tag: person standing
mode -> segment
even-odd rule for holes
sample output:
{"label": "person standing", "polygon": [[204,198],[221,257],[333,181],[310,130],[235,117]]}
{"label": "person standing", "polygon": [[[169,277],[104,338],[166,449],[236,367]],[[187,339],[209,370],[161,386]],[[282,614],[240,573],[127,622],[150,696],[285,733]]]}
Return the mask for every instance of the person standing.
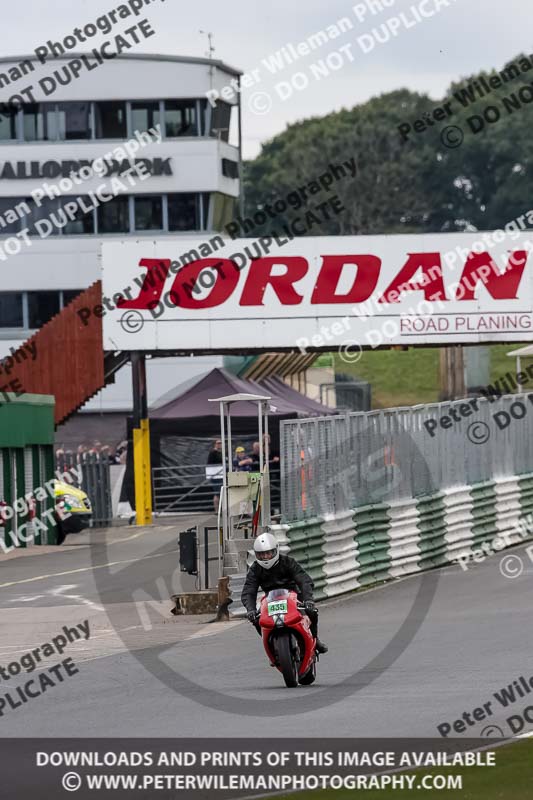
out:
{"label": "person standing", "polygon": [[242,446],[237,446],[234,452],[233,465],[234,471],[244,471],[249,472],[251,471],[253,462],[251,456],[246,456],[245,452],[245,448]]}
{"label": "person standing", "polygon": [[[214,441],[213,446],[209,452],[207,460],[207,467],[215,467],[219,465],[221,467],[220,471],[216,470],[208,470],[208,480],[213,490],[213,504],[215,513],[218,513],[220,498],[220,492],[223,482],[223,478],[222,473],[223,469],[222,452],[222,441],[218,439]],[[213,475],[212,472],[219,473],[218,475]]]}

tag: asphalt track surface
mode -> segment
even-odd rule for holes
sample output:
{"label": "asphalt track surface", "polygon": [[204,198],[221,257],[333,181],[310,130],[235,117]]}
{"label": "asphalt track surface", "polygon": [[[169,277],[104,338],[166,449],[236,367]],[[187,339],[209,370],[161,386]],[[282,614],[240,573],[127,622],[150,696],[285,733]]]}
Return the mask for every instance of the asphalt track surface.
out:
{"label": "asphalt track surface", "polygon": [[[90,620],[91,639],[70,644],[62,657],[72,656],[80,672],[17,709],[6,711],[0,719],[0,737],[14,736],[57,737],[136,736],[140,737],[277,736],[436,737],[438,724],[455,719],[490,700],[493,693],[520,676],[533,676],[531,633],[533,601],[533,565],[523,546],[506,552],[522,559],[523,573],[511,580],[500,572],[501,554],[471,567],[467,573],[454,566],[320,604],[320,630],[331,651],[321,658],[315,686],[284,689],[280,673],[268,666],[258,635],[245,620],[211,624],[208,617],[171,617],[166,593],[170,585],[173,591],[191,588],[193,579],[177,572],[177,530],[162,527],[148,530],[122,529],[78,539],[67,549],[0,561],[0,666],[58,635],[63,625]],[[497,724],[509,735],[504,718],[528,705],[527,697],[510,710],[495,709],[492,716],[470,728],[465,735],[479,736],[488,725]],[[411,609],[409,642],[394,639]],[[0,682],[0,694],[23,683],[18,679]],[[375,659],[387,644],[390,666]],[[417,599],[421,588],[430,604],[428,610]],[[168,682],[176,670],[187,681]],[[158,605],[142,603],[146,598],[159,599]],[[55,655],[49,665],[61,660]]]}

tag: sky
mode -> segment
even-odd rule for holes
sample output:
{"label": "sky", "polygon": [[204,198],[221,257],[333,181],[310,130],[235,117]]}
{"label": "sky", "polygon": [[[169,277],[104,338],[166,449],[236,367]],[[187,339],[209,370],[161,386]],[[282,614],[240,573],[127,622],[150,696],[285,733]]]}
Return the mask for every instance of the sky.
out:
{"label": "sky", "polygon": [[[148,18],[157,34],[136,47],[136,52],[197,56],[207,55],[208,39],[200,30],[213,33],[214,57],[249,74],[255,84],[243,91],[243,139],[245,159],[256,157],[263,143],[285,130],[290,123],[361,104],[371,97],[403,87],[425,93],[435,100],[443,97],[450,82],[485,69],[500,68],[520,52],[532,53],[529,0],[403,0],[328,0],[270,0],[266,3],[250,0],[233,0],[226,4],[211,0],[153,0],[138,19]],[[120,6],[119,0],[18,0],[3,8],[3,55],[26,55],[49,39],[61,39],[71,31]],[[349,18],[351,27],[335,39],[328,36],[327,42],[273,75],[265,64],[277,51],[291,43],[294,47],[321,31],[331,31],[341,18]]]}

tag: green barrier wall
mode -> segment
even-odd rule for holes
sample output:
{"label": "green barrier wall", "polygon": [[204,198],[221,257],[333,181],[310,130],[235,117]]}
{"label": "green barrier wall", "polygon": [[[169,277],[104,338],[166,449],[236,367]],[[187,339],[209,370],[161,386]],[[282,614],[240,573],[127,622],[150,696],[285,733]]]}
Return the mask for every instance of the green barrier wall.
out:
{"label": "green barrier wall", "polygon": [[0,394],[0,495],[3,523],[0,527],[0,554],[7,552],[13,547],[25,547],[28,543],[43,544],[56,544],[55,526],[43,514],[54,507],[53,495],[46,490],[46,496],[35,500],[34,513],[29,508],[29,495],[54,478],[54,400],[53,396],[24,394],[20,396]]}
{"label": "green barrier wall", "polygon": [[493,552],[533,538],[533,474],[524,474],[466,486],[459,486],[433,494],[391,503],[356,508],[336,515],[273,526],[280,544],[304,566],[314,579],[317,599],[331,597],[369,585],[459,561],[468,566],[466,561],[484,545],[490,545]]}

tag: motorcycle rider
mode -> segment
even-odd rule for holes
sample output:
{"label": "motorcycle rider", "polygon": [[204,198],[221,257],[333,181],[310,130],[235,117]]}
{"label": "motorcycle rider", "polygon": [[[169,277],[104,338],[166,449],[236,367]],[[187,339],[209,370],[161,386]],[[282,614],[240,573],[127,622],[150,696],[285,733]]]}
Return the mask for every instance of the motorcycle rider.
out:
{"label": "motorcycle rider", "polygon": [[289,556],[280,554],[277,539],[272,533],[267,532],[258,536],[254,542],[255,561],[248,571],[240,599],[247,611],[247,619],[254,624],[259,633],[261,633],[257,618],[256,602],[259,586],[266,593],[274,589],[286,589],[296,591],[299,599],[303,604],[311,623],[310,630],[316,641],[316,648],[318,653],[326,653],[329,649],[318,637],[317,629],[318,625],[318,612],[313,601],[313,591],[314,585],[312,579],[296,561]]}

